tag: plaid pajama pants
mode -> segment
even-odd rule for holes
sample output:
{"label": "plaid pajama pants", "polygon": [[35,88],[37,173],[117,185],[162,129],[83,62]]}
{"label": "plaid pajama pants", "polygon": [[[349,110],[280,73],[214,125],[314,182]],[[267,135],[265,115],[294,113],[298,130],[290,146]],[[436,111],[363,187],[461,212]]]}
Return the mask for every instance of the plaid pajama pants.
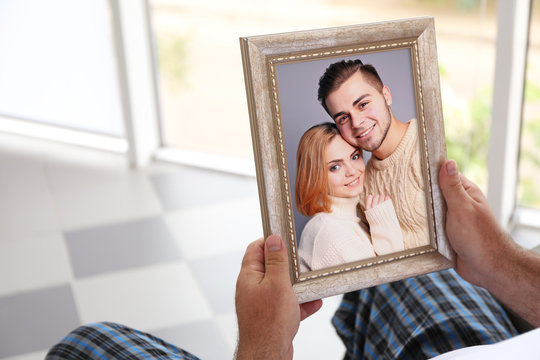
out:
{"label": "plaid pajama pants", "polygon": [[512,337],[518,334],[505,312],[497,301],[484,289],[471,285],[459,277],[454,270],[446,270],[374,287],[346,294],[332,320],[333,325],[346,347],[345,359],[427,359],[449,351],[475,345],[495,343]]}
{"label": "plaid pajama pants", "polygon": [[79,327],[66,336],[62,341],[53,347],[46,356],[46,360],[68,359],[73,360],[113,360],[157,359],[162,360],[168,359],[199,360],[199,358],[177,347],[149,334],[121,325],[113,323],[96,323]]}
{"label": "plaid pajama pants", "polygon": [[[346,347],[345,359],[426,359],[448,351],[474,345],[494,343],[518,335],[501,306],[484,290],[467,283],[451,270],[416,277],[346,294],[331,321]],[[49,351],[46,360],[72,359],[126,360],[130,359],[199,359],[184,350],[146,333],[114,323],[98,323],[83,326],[73,331]]]}

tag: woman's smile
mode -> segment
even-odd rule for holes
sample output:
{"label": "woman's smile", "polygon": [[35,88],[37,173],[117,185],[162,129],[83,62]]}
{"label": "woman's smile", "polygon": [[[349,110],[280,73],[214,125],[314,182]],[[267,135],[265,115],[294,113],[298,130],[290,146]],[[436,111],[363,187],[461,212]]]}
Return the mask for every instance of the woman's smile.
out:
{"label": "woman's smile", "polygon": [[349,183],[345,184],[345,186],[352,187],[353,187],[359,184],[359,179],[360,181],[359,177],[355,178],[354,180]]}

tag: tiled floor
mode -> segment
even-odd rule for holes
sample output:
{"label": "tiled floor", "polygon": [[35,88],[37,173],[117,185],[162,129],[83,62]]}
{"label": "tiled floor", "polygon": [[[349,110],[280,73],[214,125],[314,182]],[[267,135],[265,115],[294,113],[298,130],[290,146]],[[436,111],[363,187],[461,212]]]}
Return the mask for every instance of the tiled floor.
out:
{"label": "tiled floor", "polygon": [[[50,346],[79,324],[97,321],[115,321],[153,333],[207,359],[231,359],[236,341],[236,319],[234,313],[234,287],[243,252],[247,244],[263,234],[255,179],[175,165],[153,164],[146,169],[134,171],[127,169],[121,156],[0,134],[0,360],[42,359]],[[295,342],[295,359],[342,358],[343,347],[330,325],[330,319],[339,302],[339,297],[327,299],[322,310],[302,324]]]}

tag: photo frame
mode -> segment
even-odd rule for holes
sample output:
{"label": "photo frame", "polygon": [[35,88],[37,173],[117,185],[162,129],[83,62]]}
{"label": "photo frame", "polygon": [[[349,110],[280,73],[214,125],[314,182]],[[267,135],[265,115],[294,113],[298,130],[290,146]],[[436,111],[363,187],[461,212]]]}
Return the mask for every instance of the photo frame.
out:
{"label": "photo frame", "polygon": [[[455,255],[446,238],[445,225],[446,206],[438,184],[438,169],[446,159],[446,149],[440,91],[434,22],[432,17],[417,18],[287,33],[244,37],[240,39],[263,225],[265,237],[275,233],[283,238],[289,253],[291,282],[300,303],[360,289],[417,275],[454,267]],[[298,213],[294,199],[296,150],[301,133],[317,123],[332,121],[317,99],[317,84],[326,67],[334,61],[362,58],[364,63],[373,63],[380,73],[383,83],[391,89],[394,100],[391,107],[397,117],[416,117],[418,136],[420,164],[424,186],[428,238],[425,245],[311,271],[301,271],[298,244],[300,233],[307,220]]]}

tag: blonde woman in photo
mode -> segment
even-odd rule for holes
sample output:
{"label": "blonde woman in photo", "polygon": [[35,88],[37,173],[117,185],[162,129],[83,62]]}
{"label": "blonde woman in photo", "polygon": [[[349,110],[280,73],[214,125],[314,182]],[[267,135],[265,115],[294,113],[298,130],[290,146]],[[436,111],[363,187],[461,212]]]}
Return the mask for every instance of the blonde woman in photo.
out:
{"label": "blonde woman in photo", "polygon": [[324,123],[310,128],[301,138],[298,149],[295,195],[297,208],[300,213],[311,218],[303,229],[299,245],[300,268],[302,272],[320,269],[404,250],[403,235],[391,199],[387,196],[369,193],[366,197],[366,215],[371,229],[367,229],[361,222],[356,211],[362,193],[365,167],[361,149],[353,147],[343,139],[334,123]]}

